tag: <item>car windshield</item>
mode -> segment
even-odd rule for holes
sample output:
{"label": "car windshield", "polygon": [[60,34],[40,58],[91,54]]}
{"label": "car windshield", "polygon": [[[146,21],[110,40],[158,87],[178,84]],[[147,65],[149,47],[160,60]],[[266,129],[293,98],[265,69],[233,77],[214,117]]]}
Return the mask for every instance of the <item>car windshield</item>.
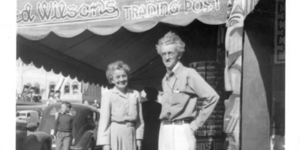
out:
{"label": "car windshield", "polygon": [[19,113],[18,111],[17,116],[17,117],[21,117],[26,116],[26,113]]}

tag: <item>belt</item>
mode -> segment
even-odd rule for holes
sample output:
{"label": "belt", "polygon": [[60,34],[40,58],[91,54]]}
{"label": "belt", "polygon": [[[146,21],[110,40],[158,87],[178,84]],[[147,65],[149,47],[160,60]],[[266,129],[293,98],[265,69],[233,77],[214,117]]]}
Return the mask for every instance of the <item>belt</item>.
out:
{"label": "belt", "polygon": [[116,123],[119,124],[124,124],[128,126],[134,126],[135,124],[135,122],[133,121],[121,121],[123,122],[111,121]]}
{"label": "belt", "polygon": [[59,131],[57,132],[64,133],[71,133],[71,131]]}
{"label": "belt", "polygon": [[162,120],[162,123],[165,125],[169,125],[173,124],[177,125],[188,124],[192,121],[191,120],[187,120],[181,119],[183,120],[176,120],[172,121],[168,120]]}

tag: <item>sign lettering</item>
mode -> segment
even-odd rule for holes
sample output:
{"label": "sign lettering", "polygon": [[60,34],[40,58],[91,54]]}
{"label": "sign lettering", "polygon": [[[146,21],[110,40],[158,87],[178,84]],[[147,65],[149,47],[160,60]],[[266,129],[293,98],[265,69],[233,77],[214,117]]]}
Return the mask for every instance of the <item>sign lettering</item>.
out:
{"label": "sign lettering", "polygon": [[136,1],[136,3],[124,3],[120,4],[118,0],[95,0],[91,2],[87,2],[79,4],[72,3],[72,1],[68,0],[54,0],[50,1],[40,1],[35,4],[26,3],[23,8],[17,10],[17,22],[19,27],[25,26],[46,25],[60,24],[74,22],[98,21],[117,20],[122,14],[126,20],[133,20],[147,18],[159,17],[176,15],[183,11],[185,15],[186,14],[192,13],[206,13],[211,11],[220,9],[220,0],[174,0],[169,2],[161,0],[154,0]]}

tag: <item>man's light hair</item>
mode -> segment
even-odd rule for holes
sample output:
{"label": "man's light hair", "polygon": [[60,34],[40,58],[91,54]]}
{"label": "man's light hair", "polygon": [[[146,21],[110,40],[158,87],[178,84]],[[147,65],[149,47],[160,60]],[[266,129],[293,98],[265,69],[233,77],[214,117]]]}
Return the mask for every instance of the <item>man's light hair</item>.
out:
{"label": "man's light hair", "polygon": [[114,62],[108,65],[108,67],[106,71],[106,76],[108,80],[109,83],[113,83],[111,81],[113,77],[113,74],[115,70],[124,70],[129,78],[130,71],[130,67],[127,64],[122,61],[117,61],[115,62]]}
{"label": "man's light hair", "polygon": [[159,40],[157,46],[156,44],[157,53],[160,54],[161,54],[161,47],[164,45],[169,45],[173,44],[176,45],[176,51],[181,54],[185,51],[185,44],[181,39],[179,36],[174,33],[170,31],[166,34]]}

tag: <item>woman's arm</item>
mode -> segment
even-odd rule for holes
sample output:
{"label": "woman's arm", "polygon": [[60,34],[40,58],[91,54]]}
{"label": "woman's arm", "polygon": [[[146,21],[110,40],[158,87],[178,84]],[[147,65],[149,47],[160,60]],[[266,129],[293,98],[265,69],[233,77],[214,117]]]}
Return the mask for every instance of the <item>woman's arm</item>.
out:
{"label": "woman's arm", "polygon": [[110,145],[110,134],[111,116],[111,109],[110,96],[110,92],[105,94],[102,97],[101,107],[100,114],[100,119],[98,131],[97,145]]}

